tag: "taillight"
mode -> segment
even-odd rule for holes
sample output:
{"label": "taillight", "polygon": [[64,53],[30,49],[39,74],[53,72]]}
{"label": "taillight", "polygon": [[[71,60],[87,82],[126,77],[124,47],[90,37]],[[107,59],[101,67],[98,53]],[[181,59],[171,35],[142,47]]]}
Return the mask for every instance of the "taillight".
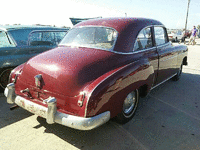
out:
{"label": "taillight", "polygon": [[15,73],[16,72],[12,73],[12,71],[9,77],[9,83],[16,83],[17,78],[19,74]]}
{"label": "taillight", "polygon": [[14,73],[12,70],[9,77],[9,81],[7,82],[11,83],[14,82],[14,81],[16,77],[15,71]]}
{"label": "taillight", "polygon": [[11,83],[16,83],[16,82],[18,75],[19,75],[23,72],[22,71],[24,64],[21,65],[12,70],[10,74],[8,82]]}
{"label": "taillight", "polygon": [[84,100],[86,95],[85,92],[80,92],[80,96],[78,102],[78,106],[82,107],[83,105]]}

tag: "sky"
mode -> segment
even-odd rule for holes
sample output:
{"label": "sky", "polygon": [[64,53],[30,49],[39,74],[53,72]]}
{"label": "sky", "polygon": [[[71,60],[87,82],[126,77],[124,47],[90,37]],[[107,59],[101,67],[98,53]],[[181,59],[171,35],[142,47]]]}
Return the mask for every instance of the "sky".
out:
{"label": "sky", "polygon": [[[102,17],[135,17],[150,18],[158,20],[164,24],[167,28],[172,29],[182,29],[185,27],[187,8],[188,4],[188,0],[50,0],[1,0],[0,5],[1,6],[0,11],[1,17],[0,21],[0,25],[10,24],[14,24],[31,25],[36,24],[51,25],[72,27],[71,21],[68,19],[71,17],[83,18]],[[190,0],[187,29],[191,29],[195,25],[200,25],[200,0]]]}

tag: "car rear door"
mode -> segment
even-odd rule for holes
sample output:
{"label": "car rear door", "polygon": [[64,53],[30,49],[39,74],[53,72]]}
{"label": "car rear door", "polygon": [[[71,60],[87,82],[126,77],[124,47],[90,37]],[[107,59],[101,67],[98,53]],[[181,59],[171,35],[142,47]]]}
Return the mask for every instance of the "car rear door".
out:
{"label": "car rear door", "polygon": [[156,84],[157,84],[161,83],[170,78],[175,74],[177,70],[176,71],[177,63],[177,56],[178,56],[177,52],[170,42],[169,41],[167,37],[167,33],[165,28],[161,26],[156,26],[154,27],[155,43],[157,48],[159,59],[159,66],[157,80]]}
{"label": "car rear door", "polygon": [[141,59],[142,60],[147,60],[153,68],[154,69],[154,73],[153,84],[154,85],[156,81],[158,73],[158,54],[156,46],[153,41],[153,27],[147,27],[143,29],[139,32],[139,33],[137,37],[136,41],[134,45],[134,52],[137,53],[137,57]]}

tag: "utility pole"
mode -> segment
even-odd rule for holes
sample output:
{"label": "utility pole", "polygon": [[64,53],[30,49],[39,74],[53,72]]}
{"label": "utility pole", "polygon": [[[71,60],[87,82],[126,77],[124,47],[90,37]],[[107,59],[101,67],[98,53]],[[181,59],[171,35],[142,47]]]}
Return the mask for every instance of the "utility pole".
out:
{"label": "utility pole", "polygon": [[190,0],[188,0],[188,5],[186,18],[185,29],[185,34],[187,29],[187,24],[188,16],[189,8]]}

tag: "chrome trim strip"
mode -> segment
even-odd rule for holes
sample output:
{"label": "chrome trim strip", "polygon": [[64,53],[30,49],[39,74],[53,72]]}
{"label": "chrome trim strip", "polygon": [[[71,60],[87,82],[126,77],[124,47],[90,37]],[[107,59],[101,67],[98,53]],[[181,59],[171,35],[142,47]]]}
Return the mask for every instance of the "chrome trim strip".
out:
{"label": "chrome trim strip", "polygon": [[142,50],[132,52],[134,53],[132,54],[143,52],[153,50],[151,49],[156,49],[156,46]]}
{"label": "chrome trim strip", "polygon": [[160,83],[151,88],[150,90],[154,90],[153,89],[167,81],[176,75],[175,73],[174,75],[173,75]]}
{"label": "chrome trim strip", "polygon": [[136,51],[131,52],[127,53],[113,51],[112,50],[113,53],[122,54],[126,55],[127,54],[127,55],[140,53],[152,50],[152,49],[156,49],[155,45],[154,47],[149,48],[147,49]]}
{"label": "chrome trim strip", "polygon": [[[154,27],[152,24],[151,26],[147,26],[141,29],[138,33],[135,40],[133,48],[133,53],[135,50],[136,45],[138,38],[138,37],[141,31],[145,29],[150,28],[151,37],[152,43],[153,46],[153,40],[152,36],[153,30],[152,32],[152,27]],[[155,47],[155,46],[154,45],[154,47]],[[140,50],[139,49],[139,51],[140,51]]]}
{"label": "chrome trim strip", "polygon": [[169,58],[164,59],[160,59],[161,62],[164,62],[168,60],[173,59],[179,56],[177,55],[174,56]]}
{"label": "chrome trim strip", "polygon": [[157,46],[157,48],[161,48],[160,47],[171,45],[169,43],[171,42],[168,42]]}

